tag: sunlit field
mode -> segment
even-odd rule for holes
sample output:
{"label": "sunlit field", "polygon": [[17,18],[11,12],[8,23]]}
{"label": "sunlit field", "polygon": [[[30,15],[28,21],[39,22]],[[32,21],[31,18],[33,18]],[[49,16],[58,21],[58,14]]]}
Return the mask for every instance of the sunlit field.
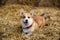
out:
{"label": "sunlit field", "polygon": [[[49,7],[34,7],[25,5],[11,4],[13,5],[9,4],[11,5],[7,5],[0,7],[0,40],[60,40],[60,9],[59,8]],[[32,9],[36,10],[35,11],[35,15],[40,15],[42,13],[48,13],[50,16],[50,18],[48,22],[47,21],[45,25],[41,25],[41,26],[38,30],[33,32],[31,35],[27,35],[23,33],[20,32],[20,16],[19,12],[22,7],[24,10],[28,12]]]}

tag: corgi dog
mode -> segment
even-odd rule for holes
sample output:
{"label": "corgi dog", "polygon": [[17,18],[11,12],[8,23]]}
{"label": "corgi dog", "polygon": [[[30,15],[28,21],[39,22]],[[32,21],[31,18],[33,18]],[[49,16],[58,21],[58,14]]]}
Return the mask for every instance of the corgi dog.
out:
{"label": "corgi dog", "polygon": [[30,34],[34,31],[38,29],[42,24],[45,24],[46,20],[46,18],[50,17],[46,14],[44,14],[44,13],[39,16],[34,16],[34,10],[31,10],[30,13],[26,12],[22,9],[20,11],[20,23],[22,28],[22,32],[27,33],[25,34]]}

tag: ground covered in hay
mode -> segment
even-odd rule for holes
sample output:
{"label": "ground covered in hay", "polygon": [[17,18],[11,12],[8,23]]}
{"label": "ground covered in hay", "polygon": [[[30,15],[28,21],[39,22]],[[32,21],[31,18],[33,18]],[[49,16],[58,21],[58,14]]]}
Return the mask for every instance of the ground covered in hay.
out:
{"label": "ground covered in hay", "polygon": [[[13,4],[11,5],[6,5],[2,7],[0,7],[0,40],[60,40],[60,24],[59,26],[60,22],[60,9],[59,8],[55,8],[51,7],[53,8],[49,7],[34,7],[23,5]],[[39,15],[39,14],[44,12],[45,13],[49,13],[49,14],[51,18],[46,24],[47,25],[42,25],[38,30],[34,32],[30,35],[27,35],[20,32],[20,27],[19,29],[20,25],[19,21],[20,23],[19,19],[20,20],[19,10],[22,8],[29,12],[32,8],[33,9],[35,10],[35,15]]]}

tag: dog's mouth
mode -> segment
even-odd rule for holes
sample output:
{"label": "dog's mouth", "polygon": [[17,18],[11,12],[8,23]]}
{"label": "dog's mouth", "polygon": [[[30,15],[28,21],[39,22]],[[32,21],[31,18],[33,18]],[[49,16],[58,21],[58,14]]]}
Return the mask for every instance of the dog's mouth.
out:
{"label": "dog's mouth", "polygon": [[24,22],[25,25],[28,26],[28,22]]}

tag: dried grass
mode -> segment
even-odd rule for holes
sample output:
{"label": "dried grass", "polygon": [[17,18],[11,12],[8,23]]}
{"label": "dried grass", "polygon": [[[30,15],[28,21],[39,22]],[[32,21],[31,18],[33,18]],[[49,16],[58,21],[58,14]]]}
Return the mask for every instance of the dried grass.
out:
{"label": "dried grass", "polygon": [[[57,8],[43,7],[39,7],[37,8],[29,6],[23,5],[13,4],[15,5],[5,5],[4,7],[0,7],[0,40],[60,40],[60,24],[59,26],[60,22],[60,10]],[[32,8],[35,10],[35,15],[39,15],[39,14],[44,12],[45,13],[49,13],[51,17],[51,19],[47,22],[45,26],[42,25],[38,30],[34,32],[30,35],[27,35],[20,32],[20,27],[19,29],[20,25],[20,20],[19,22],[20,18],[19,12],[20,8],[22,8],[29,12]]]}

